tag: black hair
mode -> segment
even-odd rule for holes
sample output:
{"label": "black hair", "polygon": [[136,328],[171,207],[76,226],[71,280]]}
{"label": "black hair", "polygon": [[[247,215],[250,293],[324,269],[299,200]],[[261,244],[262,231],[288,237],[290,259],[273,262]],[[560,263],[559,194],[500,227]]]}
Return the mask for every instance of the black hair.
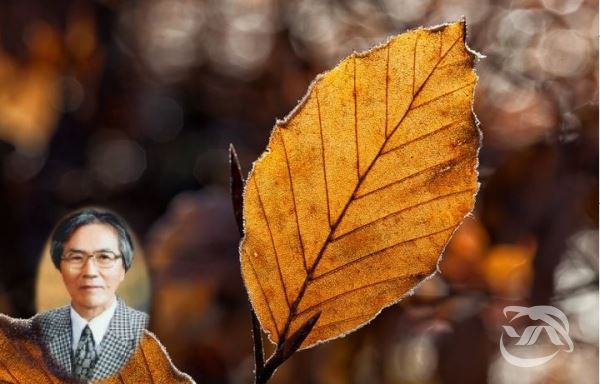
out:
{"label": "black hair", "polygon": [[50,251],[52,260],[56,268],[60,270],[60,263],[63,255],[64,247],[64,243],[67,242],[76,230],[85,225],[92,224],[103,224],[111,226],[116,232],[118,236],[119,250],[121,254],[125,270],[129,269],[133,261],[134,247],[128,230],[124,220],[119,216],[112,212],[95,208],[85,208],[74,212],[66,216],[58,223],[53,231],[51,238],[51,247]]}

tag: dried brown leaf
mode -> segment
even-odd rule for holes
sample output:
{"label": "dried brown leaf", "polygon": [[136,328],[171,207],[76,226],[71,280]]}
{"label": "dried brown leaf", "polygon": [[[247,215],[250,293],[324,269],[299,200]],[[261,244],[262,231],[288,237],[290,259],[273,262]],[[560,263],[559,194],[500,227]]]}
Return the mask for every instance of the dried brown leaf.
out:
{"label": "dried brown leaf", "polygon": [[[44,355],[43,348],[31,328],[30,320],[16,320],[4,315],[0,315],[0,383],[21,384],[74,383],[78,382],[64,372],[58,371]],[[95,381],[100,384],[145,383],[194,383],[190,377],[178,371],[171,362],[166,351],[152,333],[145,331],[137,350],[120,372],[104,380]]]}
{"label": "dried brown leaf", "polygon": [[473,69],[475,54],[465,46],[465,22],[458,22],[431,29],[419,29],[394,37],[387,43],[363,54],[354,54],[314,81],[300,105],[284,120],[275,124],[266,153],[254,164],[244,192],[245,235],[241,247],[242,274],[252,303],[261,323],[273,342],[281,344],[315,313],[322,312],[317,323],[303,343],[303,348],[343,335],[369,322],[385,307],[397,302],[420,282],[435,272],[440,255],[452,234],[472,208],[478,187],[476,167],[480,136],[472,110],[473,90],[477,79]]}

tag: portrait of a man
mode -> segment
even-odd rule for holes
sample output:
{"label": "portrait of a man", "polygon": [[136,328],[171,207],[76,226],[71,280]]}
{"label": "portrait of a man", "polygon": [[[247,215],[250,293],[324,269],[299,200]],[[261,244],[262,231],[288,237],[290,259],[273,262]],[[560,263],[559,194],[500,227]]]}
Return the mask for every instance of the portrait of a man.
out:
{"label": "portrait of a man", "polygon": [[86,208],[68,215],[57,224],[51,236],[50,253],[54,265],[61,274],[64,285],[70,296],[70,304],[38,314],[32,318],[32,326],[52,364],[82,381],[91,381],[108,377],[118,372],[134,353],[148,322],[148,315],[129,307],[116,294],[117,289],[124,279],[133,262],[134,246],[124,220],[114,213],[94,208]]}

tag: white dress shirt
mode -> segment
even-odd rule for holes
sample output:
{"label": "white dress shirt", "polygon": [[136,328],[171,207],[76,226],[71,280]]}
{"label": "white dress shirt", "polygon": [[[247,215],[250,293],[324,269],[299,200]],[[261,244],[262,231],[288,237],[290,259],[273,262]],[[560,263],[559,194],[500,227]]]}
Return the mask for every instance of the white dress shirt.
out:
{"label": "white dress shirt", "polygon": [[110,307],[100,314],[89,321],[83,318],[76,312],[71,305],[70,312],[73,340],[72,345],[73,351],[76,351],[82,332],[87,324],[91,330],[95,344],[96,352],[100,354],[100,343],[108,330],[109,324],[117,308],[117,301],[115,297]]}

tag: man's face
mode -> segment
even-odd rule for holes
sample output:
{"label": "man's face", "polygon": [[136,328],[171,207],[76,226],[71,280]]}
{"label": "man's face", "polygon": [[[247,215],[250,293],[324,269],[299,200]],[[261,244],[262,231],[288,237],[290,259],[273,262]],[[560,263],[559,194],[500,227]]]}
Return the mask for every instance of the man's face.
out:
{"label": "man's face", "polygon": [[[60,271],[67,290],[71,297],[73,307],[83,318],[90,319],[100,314],[111,305],[116,291],[125,276],[125,271],[121,257],[113,265],[107,269],[98,267],[95,260],[86,256],[86,260],[82,267],[76,268],[71,266],[63,259],[60,265]],[[63,256],[75,252],[88,255],[102,251],[120,255],[118,237],[116,231],[110,226],[103,224],[87,224],[78,228],[63,246]]]}

